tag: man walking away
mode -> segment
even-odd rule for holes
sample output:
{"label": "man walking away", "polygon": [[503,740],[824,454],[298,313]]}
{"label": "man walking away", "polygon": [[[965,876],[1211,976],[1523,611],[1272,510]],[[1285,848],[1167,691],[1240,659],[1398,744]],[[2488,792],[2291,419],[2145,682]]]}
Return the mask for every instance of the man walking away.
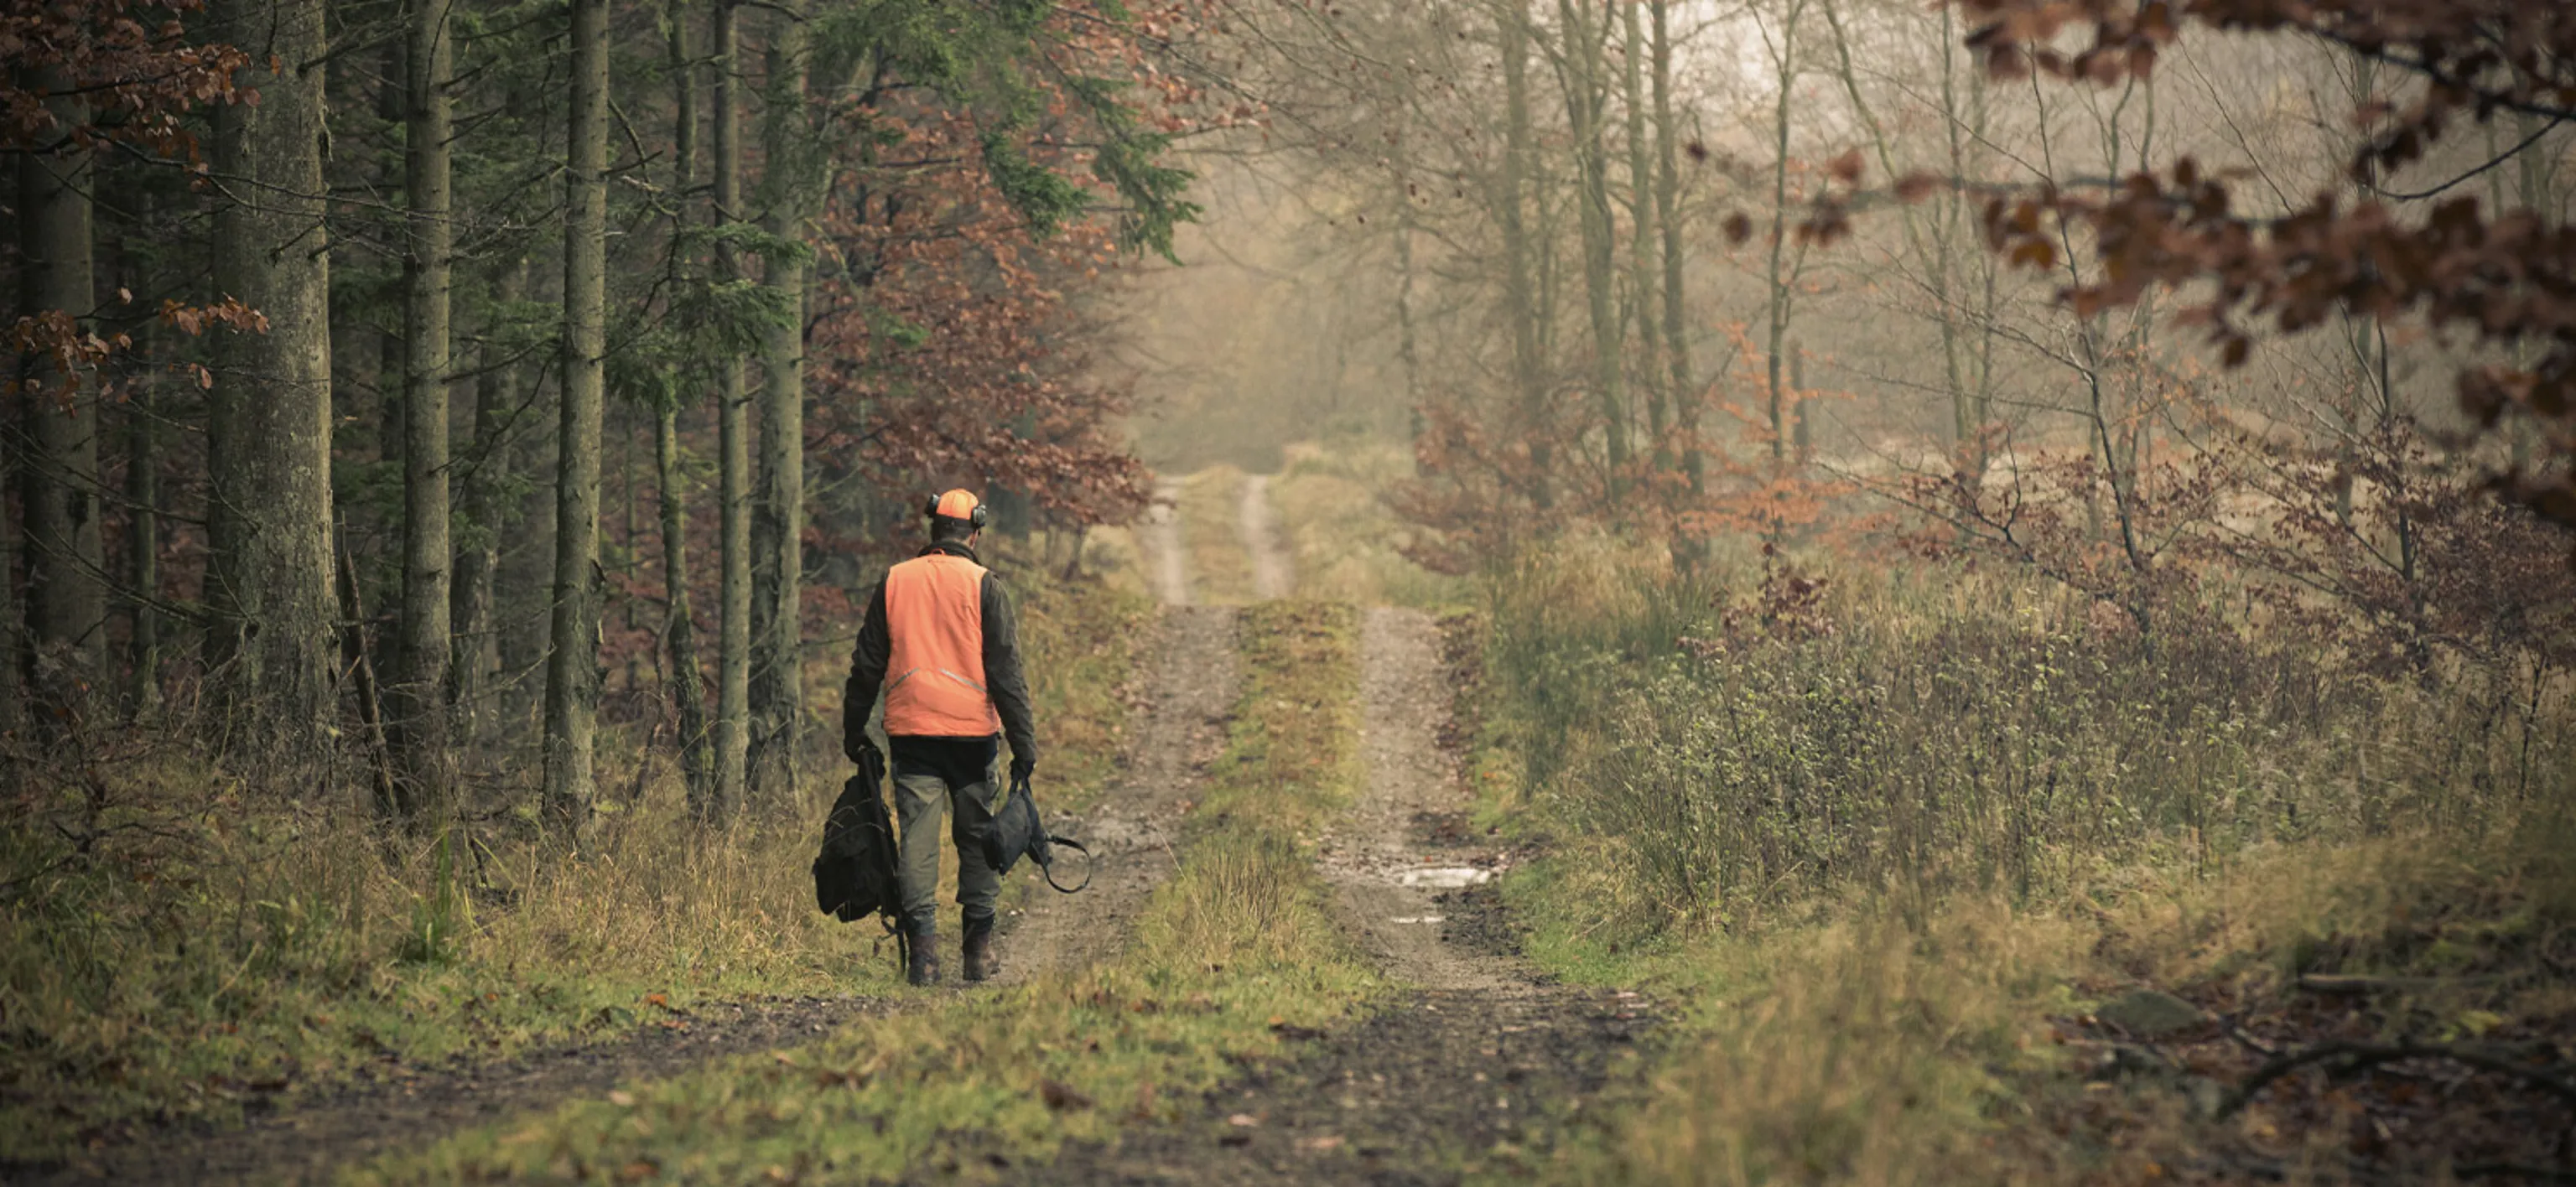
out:
{"label": "man walking away", "polygon": [[998,971],[990,947],[1000,878],[982,856],[982,839],[1000,805],[1003,786],[995,776],[1001,739],[1008,737],[1013,780],[1028,778],[1036,762],[1033,719],[1017,641],[1017,619],[999,581],[979,563],[974,547],[989,511],[972,492],[955,488],[932,499],[927,509],[931,541],[914,559],[893,565],[872,595],[857,642],[844,703],[844,752],[856,762],[875,750],[865,728],[882,689],[899,831],[899,881],[910,948],[909,980],[916,985],[937,984],[939,974],[935,927],[940,818],[948,815],[958,856],[964,977],[982,982]]}

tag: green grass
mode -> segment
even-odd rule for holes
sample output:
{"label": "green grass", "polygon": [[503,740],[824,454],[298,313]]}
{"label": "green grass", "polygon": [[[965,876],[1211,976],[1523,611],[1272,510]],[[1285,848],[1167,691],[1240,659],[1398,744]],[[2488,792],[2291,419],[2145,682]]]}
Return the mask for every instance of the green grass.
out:
{"label": "green grass", "polygon": [[658,1182],[738,1183],[763,1178],[885,1179],[926,1168],[999,1178],[980,1158],[1042,1159],[1066,1140],[1104,1140],[1121,1122],[1166,1117],[1241,1061],[1278,1053],[1277,1025],[1320,1027],[1342,1021],[1374,990],[1374,978],[1332,926],[1307,847],[1298,843],[1352,795],[1355,616],[1345,606],[1257,606],[1245,612],[1245,688],[1208,796],[1190,813],[1180,868],[1152,897],[1129,950],[1101,964],[1049,982],[937,998],[928,1008],[855,1022],[808,1048],[729,1061],[530,1120],[460,1135],[425,1151],[384,1160],[354,1177],[361,1183],[419,1183],[476,1180],[576,1182],[651,1175]]}
{"label": "green grass", "polygon": [[[686,827],[668,757],[657,757],[639,779],[634,749],[603,749],[601,786],[641,791],[632,804],[618,794],[597,843],[576,862],[517,832],[506,815],[443,863],[434,843],[384,835],[343,788],[300,803],[257,789],[173,744],[135,739],[21,787],[0,832],[0,1012],[11,1038],[0,1050],[0,1160],[52,1159],[152,1120],[230,1123],[250,1101],[294,1099],[373,1072],[390,1059],[413,1067],[504,1058],[533,1048],[611,1039],[702,1002],[755,994],[882,993],[893,990],[891,963],[870,955],[871,930],[837,924],[811,909],[812,823],[801,819],[752,820],[711,835]],[[1123,710],[1117,701],[1145,603],[1092,585],[1058,586],[1021,579],[1035,691],[1049,739],[1050,792],[1074,803],[1090,796],[1109,771]]]}

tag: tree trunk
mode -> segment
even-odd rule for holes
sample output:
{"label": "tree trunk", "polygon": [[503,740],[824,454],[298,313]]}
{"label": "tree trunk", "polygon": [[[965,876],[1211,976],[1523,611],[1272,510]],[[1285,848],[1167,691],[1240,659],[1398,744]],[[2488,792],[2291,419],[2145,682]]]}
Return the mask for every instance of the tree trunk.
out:
{"label": "tree trunk", "polygon": [[1552,507],[1552,429],[1541,357],[1542,337],[1524,195],[1534,173],[1534,135],[1529,108],[1527,72],[1531,45],[1525,0],[1500,0],[1496,7],[1505,90],[1505,149],[1494,200],[1504,255],[1506,312],[1512,341],[1512,372],[1519,399],[1520,429],[1527,442],[1530,459],[1530,498],[1542,511]]}
{"label": "tree trunk", "polygon": [[1397,196],[1401,211],[1395,233],[1395,249],[1398,280],[1395,302],[1397,326],[1397,355],[1402,377],[1404,402],[1407,413],[1409,437],[1419,439],[1425,428],[1423,409],[1414,294],[1416,275],[1413,247],[1415,228],[1414,208],[1410,196],[1399,189]]}
{"label": "tree trunk", "polygon": [[1586,5],[1570,0],[1558,0],[1565,42],[1561,79],[1578,169],[1578,219],[1593,356],[1592,381],[1597,413],[1605,433],[1607,471],[1605,493],[1614,503],[1621,495],[1628,455],[1628,428],[1621,389],[1620,332],[1615,311],[1615,246],[1607,178],[1607,154],[1604,131],[1607,92],[1603,83],[1607,17],[1598,33]]}
{"label": "tree trunk", "polygon": [[1768,324],[1767,344],[1767,411],[1771,453],[1775,469],[1785,468],[1790,437],[1786,416],[1785,340],[1792,310],[1793,279],[1786,270],[1785,254],[1789,232],[1787,224],[1787,182],[1793,86],[1796,73],[1795,48],[1796,30],[1804,6],[1802,2],[1789,5],[1777,50],[1774,134],[1775,164],[1772,191],[1771,239],[1766,277]]}
{"label": "tree trunk", "polygon": [[1637,2],[1621,4],[1624,41],[1624,98],[1627,137],[1628,195],[1632,216],[1629,270],[1635,323],[1638,331],[1641,356],[1637,384],[1646,396],[1654,470],[1661,471],[1670,465],[1668,393],[1664,382],[1656,294],[1654,181],[1643,79],[1649,48],[1639,20]]}
{"label": "tree trunk", "polygon": [[[752,508],[751,731],[746,762],[752,797],[765,804],[785,804],[793,790],[802,715],[800,611],[801,593],[803,338],[805,270],[801,262],[772,258],[767,274],[791,320],[768,331],[761,351],[765,381],[760,407],[759,494]],[[768,56],[764,128],[765,198],[761,223],[765,232],[783,241],[801,237],[815,161],[806,134],[804,100],[809,48],[800,6],[790,5],[783,13]]]}
{"label": "tree trunk", "polygon": [[1789,382],[1793,403],[1793,424],[1794,460],[1799,466],[1804,467],[1812,461],[1813,453],[1810,401],[1807,397],[1803,374],[1803,350],[1793,339],[1787,345],[1789,360]]}
{"label": "tree trunk", "polygon": [[[404,314],[378,327],[376,335],[378,358],[375,382],[378,457],[389,472],[400,469],[409,429],[404,410],[410,360],[411,313],[406,306]],[[411,77],[408,61],[414,11],[431,0],[399,0],[389,5],[403,20],[404,35],[385,44],[375,92],[375,116],[385,127],[409,126]],[[379,223],[377,232],[402,245],[407,258],[412,245],[407,219],[389,224]],[[388,163],[369,181],[390,191],[397,181]],[[404,300],[408,301],[409,271],[407,262]],[[404,167],[407,173],[410,163],[407,140]],[[342,400],[345,405],[355,405],[354,398]],[[370,569],[378,568],[374,558],[370,557]]]}
{"label": "tree trunk", "polygon": [[[1654,0],[1651,9],[1653,88],[1657,166],[1655,204],[1662,241],[1663,283],[1661,287],[1664,349],[1677,432],[1681,439],[1681,459],[1693,506],[1698,506],[1705,493],[1705,451],[1697,435],[1701,400],[1691,372],[1683,278],[1685,261],[1679,202],[1677,154],[1680,132],[1672,105],[1672,47],[1669,30],[1669,0]],[[1696,550],[1684,549],[1685,559],[1696,559]]]}
{"label": "tree trunk", "polygon": [[390,690],[388,739],[397,775],[397,808],[406,821],[418,827],[445,813],[452,783],[446,694],[452,641],[450,630],[451,568],[449,477],[450,280],[452,243],[449,85],[451,80],[450,0],[411,0],[407,47],[405,276],[406,352],[403,393],[405,521],[402,590],[396,655],[397,675]]}
{"label": "tree trunk", "polygon": [[268,333],[219,333],[220,372],[209,398],[209,656],[234,749],[299,765],[322,750],[325,727],[333,713],[333,576],[328,242],[324,222],[322,61],[326,48],[323,0],[229,0],[224,41],[250,48],[260,66],[244,71],[261,102],[223,106],[217,111],[215,169],[235,199],[218,210],[214,232],[214,285],[266,315]]}
{"label": "tree trunk", "polygon": [[[496,594],[503,512],[500,495],[510,476],[513,446],[509,430],[522,391],[520,367],[506,362],[508,348],[488,336],[479,361],[483,369],[475,385],[470,466],[461,477],[457,511],[469,535],[457,551],[450,594],[452,651],[449,682],[456,746],[472,750],[486,742],[498,715],[489,682],[501,666],[500,625]],[[516,302],[525,288],[525,260],[502,274],[494,288],[495,305],[506,307]]]}
{"label": "tree trunk", "polygon": [[667,609],[663,632],[671,668],[669,691],[677,712],[682,765],[693,817],[701,821],[721,820],[724,814],[715,793],[712,755],[688,588],[684,503],[680,485],[676,402],[665,401],[657,411],[655,442]]}
{"label": "tree trunk", "polygon": [[[729,355],[718,361],[716,400],[719,426],[719,619],[716,720],[714,724],[715,791],[711,808],[720,815],[734,812],[746,798],[751,604],[749,455],[746,378],[742,359]],[[714,16],[712,59],[714,66],[714,222],[720,226],[742,220],[741,114],[737,7],[731,0],[719,0]],[[743,278],[739,253],[727,242],[717,246],[718,281],[733,282]]]}
{"label": "tree trunk", "polygon": [[132,414],[128,419],[125,495],[131,511],[126,546],[131,598],[130,666],[128,703],[137,721],[149,720],[161,706],[160,617],[155,603],[161,587],[158,553],[160,538],[157,508],[159,502],[156,385],[147,379],[138,386],[132,398]]}
{"label": "tree trunk", "polygon": [[[655,445],[659,519],[663,545],[666,607],[663,635],[671,668],[667,690],[678,716],[680,753],[691,815],[701,822],[721,821],[726,815],[719,799],[688,580],[685,503],[680,482],[677,398],[667,398],[656,408]],[[696,178],[699,107],[696,72],[690,50],[688,7],[675,0],[665,10],[668,23],[667,49],[675,83],[674,191],[682,201],[674,216],[674,234],[685,228]]]}
{"label": "tree trunk", "polygon": [[[38,385],[26,403],[32,453],[22,471],[28,576],[29,619],[35,644],[71,668],[39,691],[40,697],[73,691],[104,670],[106,595],[100,500],[98,384],[85,366],[59,372],[42,357],[30,378]],[[22,309],[29,314],[60,312],[86,334],[95,302],[91,191],[96,178],[94,154],[69,140],[69,129],[86,121],[85,105],[70,95],[55,95],[45,103],[63,137],[59,143],[20,156],[19,182]],[[46,91],[66,89],[62,77],[48,71],[32,81]]]}
{"label": "tree trunk", "polygon": [[567,144],[564,311],[553,596],[545,707],[544,799],[553,825],[577,839],[588,831],[595,797],[592,757],[599,688],[600,589],[597,573],[603,397],[608,63],[608,0],[571,0],[571,97]]}

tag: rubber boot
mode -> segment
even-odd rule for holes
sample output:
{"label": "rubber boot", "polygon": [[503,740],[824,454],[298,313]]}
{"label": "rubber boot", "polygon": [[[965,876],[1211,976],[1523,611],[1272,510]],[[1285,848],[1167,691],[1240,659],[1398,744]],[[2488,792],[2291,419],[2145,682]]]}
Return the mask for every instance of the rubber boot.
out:
{"label": "rubber boot", "polygon": [[964,978],[970,982],[981,982],[989,979],[998,972],[998,965],[991,952],[991,936],[995,920],[988,916],[981,919],[968,918],[963,921],[962,961]]}
{"label": "rubber boot", "polygon": [[937,955],[937,942],[935,928],[928,923],[908,926],[909,947],[908,982],[915,986],[936,986],[940,980],[940,970]]}

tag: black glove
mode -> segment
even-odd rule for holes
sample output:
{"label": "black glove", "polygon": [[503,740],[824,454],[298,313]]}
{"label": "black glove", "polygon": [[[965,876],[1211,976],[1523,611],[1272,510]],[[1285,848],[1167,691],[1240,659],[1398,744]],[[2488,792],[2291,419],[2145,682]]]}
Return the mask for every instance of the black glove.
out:
{"label": "black glove", "polygon": [[1025,782],[1032,776],[1035,765],[1034,757],[1015,753],[1010,766],[1010,776],[1013,783]]}
{"label": "black glove", "polygon": [[879,767],[883,765],[882,755],[873,742],[863,734],[856,736],[845,743],[845,754],[853,763],[865,766],[874,761]]}

